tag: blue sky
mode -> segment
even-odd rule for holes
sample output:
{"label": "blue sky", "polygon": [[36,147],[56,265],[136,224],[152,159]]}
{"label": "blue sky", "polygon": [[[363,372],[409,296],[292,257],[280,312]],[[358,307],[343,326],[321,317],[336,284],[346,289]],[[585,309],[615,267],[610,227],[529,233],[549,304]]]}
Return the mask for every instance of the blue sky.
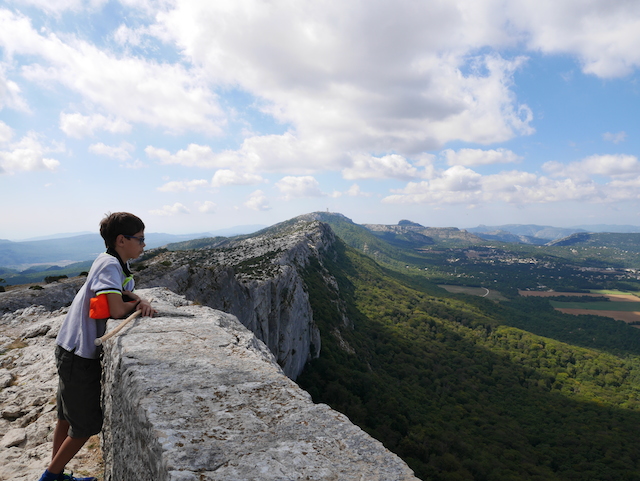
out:
{"label": "blue sky", "polygon": [[0,210],[0,239],[21,239],[64,232],[95,231],[104,213],[125,210],[143,217],[149,232],[186,233],[203,232],[241,225],[269,225],[316,210],[339,212],[359,223],[395,223],[404,218],[429,226],[470,227],[513,223],[567,226],[590,224],[640,224],[640,84],[640,3],[620,0],[357,0],[273,1],[135,0],[0,0],[0,190],[4,208]]}

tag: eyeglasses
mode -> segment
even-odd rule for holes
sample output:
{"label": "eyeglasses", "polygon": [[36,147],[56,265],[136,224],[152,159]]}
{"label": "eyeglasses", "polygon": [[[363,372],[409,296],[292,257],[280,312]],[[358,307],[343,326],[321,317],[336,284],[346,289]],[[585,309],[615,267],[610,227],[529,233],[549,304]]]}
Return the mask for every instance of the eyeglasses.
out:
{"label": "eyeglasses", "polygon": [[144,236],[138,237],[137,236],[125,235],[123,234],[124,237],[128,239],[134,239],[138,240],[139,244],[141,245],[145,243],[145,238]]}

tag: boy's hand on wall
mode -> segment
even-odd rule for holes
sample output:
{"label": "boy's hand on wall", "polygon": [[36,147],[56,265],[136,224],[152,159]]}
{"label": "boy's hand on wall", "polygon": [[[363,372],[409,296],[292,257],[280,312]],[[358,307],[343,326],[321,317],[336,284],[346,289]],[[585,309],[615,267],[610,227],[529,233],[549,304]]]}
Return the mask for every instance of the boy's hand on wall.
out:
{"label": "boy's hand on wall", "polygon": [[140,299],[139,303],[136,309],[141,311],[141,315],[144,317],[151,317],[158,312],[151,306],[151,305],[149,301],[142,299]]}

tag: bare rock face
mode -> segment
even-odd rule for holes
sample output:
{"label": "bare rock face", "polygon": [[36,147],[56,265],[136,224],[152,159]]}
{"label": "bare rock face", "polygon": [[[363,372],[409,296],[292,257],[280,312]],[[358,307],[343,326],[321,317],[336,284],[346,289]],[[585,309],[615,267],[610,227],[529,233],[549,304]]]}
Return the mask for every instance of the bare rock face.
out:
{"label": "bare rock face", "polygon": [[166,252],[139,265],[140,271],[135,274],[138,287],[165,287],[198,303],[233,314],[262,341],[267,345],[286,374],[293,379],[299,375],[307,361],[319,356],[321,346],[320,333],[315,323],[301,272],[313,261],[322,266],[322,256],[332,250],[336,236],[327,224],[311,220],[301,220],[278,231],[195,251]]}
{"label": "bare rock face", "polygon": [[[57,387],[57,379],[54,354],[55,339],[67,308],[51,311],[42,306],[30,306],[6,313],[0,317],[0,480],[31,481],[38,479],[50,461],[52,445],[52,434],[56,421],[55,399]],[[99,445],[88,443],[87,447],[67,466],[79,474],[88,469],[90,473],[98,474],[94,468],[99,467],[99,458],[89,463],[87,459],[93,454],[89,448],[99,452]],[[0,304],[0,308],[7,307]]]}
{"label": "bare rock face", "polygon": [[105,342],[104,363],[105,407],[106,419],[103,440],[107,480],[150,480],[264,481],[294,479],[323,480],[415,480],[411,470],[398,458],[340,414],[325,405],[314,404],[307,393],[286,377],[265,345],[233,316],[205,307],[191,304],[165,289],[157,288],[140,292],[160,311],[159,317],[139,319],[119,337]]}

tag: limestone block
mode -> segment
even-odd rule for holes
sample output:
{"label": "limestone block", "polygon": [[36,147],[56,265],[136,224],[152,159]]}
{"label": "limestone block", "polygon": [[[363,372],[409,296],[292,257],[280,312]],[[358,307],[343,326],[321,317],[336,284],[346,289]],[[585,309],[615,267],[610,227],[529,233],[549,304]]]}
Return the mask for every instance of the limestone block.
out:
{"label": "limestone block", "polygon": [[25,441],[27,437],[26,430],[21,428],[16,428],[10,430],[5,434],[0,442],[0,445],[6,448],[14,447],[19,445]]}
{"label": "limestone block", "polygon": [[14,377],[12,373],[5,369],[0,369],[0,389],[2,389],[10,385],[14,379]]}
{"label": "limestone block", "polygon": [[23,334],[22,338],[30,338],[44,335],[51,329],[51,325],[47,324],[41,323],[26,330]]}
{"label": "limestone block", "polygon": [[24,414],[24,411],[22,406],[15,404],[8,404],[10,405],[3,406],[0,413],[1,413],[2,417],[6,419],[13,420],[18,418]]}

